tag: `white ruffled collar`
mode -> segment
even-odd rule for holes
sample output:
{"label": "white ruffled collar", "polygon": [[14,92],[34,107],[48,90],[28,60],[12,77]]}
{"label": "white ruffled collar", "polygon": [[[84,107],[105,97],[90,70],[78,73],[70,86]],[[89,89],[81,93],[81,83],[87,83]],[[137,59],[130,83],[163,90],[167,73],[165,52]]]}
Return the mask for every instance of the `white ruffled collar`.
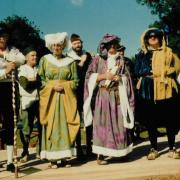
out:
{"label": "white ruffled collar", "polygon": [[47,54],[49,55],[45,55],[45,57],[48,61],[54,65],[58,66],[56,67],[61,67],[66,66],[73,62],[75,60],[73,58],[69,57],[61,58],[61,60],[59,60],[51,54]]}
{"label": "white ruffled collar", "polygon": [[[67,56],[68,56],[74,59],[75,60],[81,60],[81,56],[77,55],[77,54],[72,48],[67,52]],[[82,55],[87,53],[86,52],[85,50],[82,50]]]}

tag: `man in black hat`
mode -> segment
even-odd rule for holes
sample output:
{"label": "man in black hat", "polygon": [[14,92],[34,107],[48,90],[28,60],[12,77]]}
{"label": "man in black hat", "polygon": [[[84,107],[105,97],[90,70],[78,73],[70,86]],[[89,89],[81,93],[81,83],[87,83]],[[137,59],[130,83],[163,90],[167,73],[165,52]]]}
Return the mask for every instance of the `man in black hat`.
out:
{"label": "man in black hat", "polygon": [[[83,118],[83,106],[84,100],[83,102],[84,90],[84,84],[86,72],[92,59],[90,53],[89,53],[84,50],[83,49],[83,42],[78,34],[72,34],[70,39],[72,47],[69,52],[68,55],[77,61],[78,73],[79,79],[80,79],[78,88],[77,89],[77,95],[78,109],[81,119],[81,121],[83,121],[82,116]],[[86,128],[86,143],[87,147],[86,151],[87,157],[90,157],[92,154],[92,146],[91,148],[92,142],[91,143],[92,137],[92,126],[90,126]],[[81,145],[81,136],[80,129],[76,139],[77,153],[77,158],[80,160],[84,159],[83,158],[83,153]]]}

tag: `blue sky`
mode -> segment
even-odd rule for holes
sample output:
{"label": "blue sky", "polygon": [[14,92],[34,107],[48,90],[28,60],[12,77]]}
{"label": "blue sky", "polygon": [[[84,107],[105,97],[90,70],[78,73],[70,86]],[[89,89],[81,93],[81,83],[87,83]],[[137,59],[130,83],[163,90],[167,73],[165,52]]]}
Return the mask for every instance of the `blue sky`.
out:
{"label": "blue sky", "polygon": [[42,33],[42,38],[44,38],[44,35],[48,33],[64,32],[65,30],[68,34],[75,33],[79,34],[82,38],[84,42],[84,47],[86,50],[96,52],[97,47],[99,42],[105,33],[112,33],[118,35],[121,39],[121,44],[126,45],[126,55],[130,57],[134,55],[137,51],[139,47],[139,42],[140,36],[143,31],[148,28],[148,25],[154,22],[158,17],[151,15],[150,10],[143,6],[137,4],[136,0],[1,0],[0,12],[0,20],[2,20],[8,16],[14,15],[25,16],[36,25],[38,26]]}

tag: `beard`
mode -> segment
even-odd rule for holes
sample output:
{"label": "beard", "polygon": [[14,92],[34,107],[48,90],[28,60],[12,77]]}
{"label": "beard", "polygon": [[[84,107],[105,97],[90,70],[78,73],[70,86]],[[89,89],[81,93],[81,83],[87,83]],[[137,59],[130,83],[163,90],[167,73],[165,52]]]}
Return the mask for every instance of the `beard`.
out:
{"label": "beard", "polygon": [[80,54],[82,51],[82,46],[80,46],[72,49],[78,54]]}

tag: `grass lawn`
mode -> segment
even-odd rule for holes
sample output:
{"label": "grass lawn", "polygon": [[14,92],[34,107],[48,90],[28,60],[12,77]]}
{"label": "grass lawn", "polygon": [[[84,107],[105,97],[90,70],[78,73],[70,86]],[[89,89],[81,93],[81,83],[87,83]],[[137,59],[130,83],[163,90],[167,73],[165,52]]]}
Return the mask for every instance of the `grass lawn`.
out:
{"label": "grass lawn", "polygon": [[[160,136],[162,136],[166,134],[166,129],[164,128],[157,128],[158,134]],[[140,138],[144,139],[148,138],[148,133],[145,129],[145,131],[142,131],[140,134]]]}
{"label": "grass lawn", "polygon": [[[37,131],[35,128],[31,136],[30,147],[35,147],[38,141],[37,135]],[[82,126],[81,131],[81,142],[82,144],[86,144],[86,135],[85,130]],[[148,138],[148,132],[145,130],[144,129],[141,133],[140,131],[139,138],[146,139]],[[19,130],[18,129],[17,136],[17,146],[18,148],[22,148],[22,144],[21,143],[19,134]],[[159,136],[165,135],[166,133],[166,129],[164,128],[158,128]],[[1,129],[1,125],[0,123],[0,127]]]}

